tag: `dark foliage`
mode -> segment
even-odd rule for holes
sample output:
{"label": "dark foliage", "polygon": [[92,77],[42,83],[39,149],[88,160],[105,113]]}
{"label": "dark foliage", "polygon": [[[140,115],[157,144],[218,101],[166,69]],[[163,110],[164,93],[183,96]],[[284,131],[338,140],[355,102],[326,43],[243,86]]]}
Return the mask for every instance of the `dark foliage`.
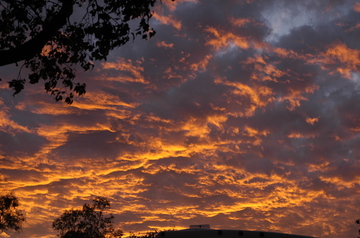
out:
{"label": "dark foliage", "polygon": [[126,238],[154,238],[156,237],[158,233],[157,231],[152,231],[154,232],[146,232],[148,233],[141,235],[143,234],[139,234],[137,235],[133,233],[132,233]]}
{"label": "dark foliage", "polygon": [[24,215],[21,210],[20,212],[18,209],[19,203],[17,197],[11,194],[6,195],[0,196],[0,231],[14,230],[17,231],[21,230],[21,226],[23,221],[25,221],[25,219]]}
{"label": "dark foliage", "polygon": [[58,236],[62,238],[110,238],[121,237],[123,233],[121,230],[115,230],[113,227],[113,221],[114,217],[112,215],[108,215],[103,212],[110,208],[110,203],[106,198],[98,197],[94,199],[92,204],[84,204],[82,210],[72,210],[66,211],[58,218],[53,222],[53,229],[59,232]]}
{"label": "dark foliage", "polygon": [[[72,82],[75,76],[75,66],[79,65],[85,72],[94,68],[93,60],[106,60],[110,51],[121,46],[138,36],[144,39],[148,39],[155,35],[155,31],[150,27],[149,22],[152,16],[151,9],[157,0],[30,0],[0,0],[0,66],[21,62],[30,74],[23,78],[20,73],[18,77],[9,82],[9,86],[14,90],[14,95],[23,90],[26,81],[34,85],[43,80],[46,92],[52,95],[57,102],[63,100],[70,105],[73,101],[74,95],[83,95],[86,91],[86,84]],[[134,29],[130,29],[130,20],[136,20],[138,26]],[[73,14],[76,10],[77,15]]]}

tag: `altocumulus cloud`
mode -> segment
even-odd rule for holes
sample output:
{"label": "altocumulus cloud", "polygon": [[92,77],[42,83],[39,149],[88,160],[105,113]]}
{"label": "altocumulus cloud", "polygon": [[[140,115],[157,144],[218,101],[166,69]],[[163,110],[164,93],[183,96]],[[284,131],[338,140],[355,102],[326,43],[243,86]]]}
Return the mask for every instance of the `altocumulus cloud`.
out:
{"label": "altocumulus cloud", "polygon": [[[357,233],[353,223],[358,217],[359,187],[360,99],[360,45],[359,41],[360,7],[356,1],[286,1],[282,0],[224,1],[179,0],[174,2],[166,1],[156,6],[153,24],[157,31],[156,36],[148,42],[137,40],[112,53],[107,62],[98,63],[93,73],[78,75],[88,86],[88,93],[70,106],[49,101],[49,97],[33,87],[14,98],[5,86],[0,89],[1,120],[0,124],[1,176],[0,187],[6,191],[15,191],[28,218],[22,233],[13,237],[52,237],[51,221],[60,215],[63,210],[80,206],[96,195],[108,197],[111,202],[117,225],[127,232],[186,227],[190,224],[209,223],[215,228],[275,231],[323,237],[351,237]],[[10,80],[12,69],[2,68],[2,74]]]}

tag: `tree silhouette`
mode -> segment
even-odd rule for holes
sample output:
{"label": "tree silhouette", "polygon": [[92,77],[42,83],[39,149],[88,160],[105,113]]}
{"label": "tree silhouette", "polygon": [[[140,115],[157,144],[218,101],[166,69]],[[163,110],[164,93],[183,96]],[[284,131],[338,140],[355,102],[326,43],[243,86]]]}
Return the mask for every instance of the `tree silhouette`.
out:
{"label": "tree silhouette", "polygon": [[17,210],[19,205],[18,198],[11,194],[6,194],[8,195],[4,195],[0,196],[0,231],[14,230],[17,231],[21,230],[21,226],[23,221],[25,221],[25,219],[24,215],[21,211]]}
{"label": "tree silhouette", "polygon": [[[45,90],[52,95],[57,102],[63,100],[70,105],[73,101],[74,94],[83,95],[86,91],[86,85],[73,82],[76,73],[75,66],[79,65],[86,72],[94,67],[93,60],[106,60],[110,51],[123,45],[138,35],[144,39],[148,39],[155,35],[155,31],[150,27],[149,22],[152,16],[151,9],[157,0],[30,0],[0,0],[0,66],[21,62],[23,67],[27,68],[29,72],[27,79],[21,76],[21,71],[18,77],[10,81],[9,85],[14,91],[14,95],[23,90],[26,82],[33,84],[44,81]],[[130,20],[136,20],[137,27],[132,30],[130,26]]]}
{"label": "tree silhouette", "polygon": [[100,197],[96,197],[91,205],[86,203],[81,210],[70,210],[66,211],[58,218],[53,222],[53,229],[59,232],[58,236],[62,238],[110,238],[121,237],[123,233],[121,230],[115,230],[113,226],[113,221],[114,217],[111,215],[107,215],[103,212],[109,209],[110,205],[109,201],[105,198]]}
{"label": "tree silhouette", "polygon": [[158,233],[157,231],[151,231],[153,232],[148,232],[145,234],[140,234],[136,235],[135,233],[131,233],[127,238],[156,238],[156,237]]}

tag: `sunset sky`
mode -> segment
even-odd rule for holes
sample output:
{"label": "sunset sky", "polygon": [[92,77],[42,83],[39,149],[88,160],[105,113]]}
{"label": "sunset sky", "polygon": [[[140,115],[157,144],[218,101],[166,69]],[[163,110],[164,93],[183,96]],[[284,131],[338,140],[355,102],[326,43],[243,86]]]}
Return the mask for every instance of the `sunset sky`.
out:
{"label": "sunset sky", "polygon": [[156,5],[152,25],[158,33],[149,41],[138,39],[112,52],[107,62],[97,62],[93,72],[79,72],[76,80],[87,84],[87,93],[70,105],[54,101],[43,89],[43,85],[26,85],[25,91],[14,97],[6,82],[17,76],[19,68],[9,66],[0,68],[0,192],[14,192],[27,216],[22,232],[11,237],[40,238],[56,237],[51,224],[65,209],[78,208],[96,196],[106,196],[111,203],[116,225],[126,233],[170,229],[183,229],[192,224],[210,224],[212,228],[272,231],[328,238],[356,237],[358,228],[355,223],[360,214],[360,2],[353,0],[180,0],[173,2],[164,0]]}

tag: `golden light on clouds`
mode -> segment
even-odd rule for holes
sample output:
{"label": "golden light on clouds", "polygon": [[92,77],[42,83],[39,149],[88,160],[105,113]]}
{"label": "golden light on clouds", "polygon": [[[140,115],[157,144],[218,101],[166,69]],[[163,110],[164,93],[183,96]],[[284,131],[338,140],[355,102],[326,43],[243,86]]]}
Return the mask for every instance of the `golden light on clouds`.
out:
{"label": "golden light on clouds", "polygon": [[312,125],[316,124],[315,123],[319,121],[319,118],[306,118],[306,122]]}
{"label": "golden light on clouds", "polygon": [[154,14],[154,18],[161,22],[161,24],[170,25],[177,29],[178,30],[182,30],[180,29],[182,28],[181,21],[175,19],[171,16],[160,15],[155,12]]}
{"label": "golden light on clouds", "polygon": [[[309,7],[305,2],[276,0],[268,2],[248,1],[166,1],[155,7],[152,25],[158,33],[149,41],[135,40],[115,51],[108,57],[109,61],[97,63],[95,70],[89,73],[78,72],[78,81],[87,83],[88,91],[70,106],[54,102],[45,94],[33,87],[14,98],[5,86],[0,88],[0,186],[2,190],[14,192],[20,199],[21,207],[28,217],[21,234],[10,234],[16,237],[55,237],[50,223],[66,209],[79,208],[95,196],[105,196],[110,200],[117,227],[123,229],[125,233],[167,229],[183,229],[192,224],[210,224],[212,228],[274,231],[328,238],[354,236],[357,228],[352,226],[358,217],[359,191],[359,119],[359,79],[360,49],[358,35],[359,4],[348,1],[320,1],[305,13],[297,10]],[[2,69],[3,81],[11,80],[11,69]],[[279,15],[286,19],[296,13],[295,21],[277,21]]]}
{"label": "golden light on clouds", "polygon": [[233,25],[238,27],[242,27],[253,22],[255,20],[248,18],[230,18],[231,25],[232,23]]}
{"label": "golden light on clouds", "polygon": [[353,71],[358,71],[360,60],[360,50],[353,49],[349,48],[344,44],[340,43],[335,45],[331,48],[327,50],[326,55],[330,57],[330,59],[338,60],[339,61],[343,64],[344,64],[344,68],[339,67],[335,69],[344,77],[347,78],[351,78],[351,76],[350,72]]}
{"label": "golden light on clouds", "polygon": [[[117,77],[105,76],[104,79],[105,80],[124,82],[134,82],[139,83],[148,84],[144,78],[142,74],[144,70],[142,66],[141,65],[142,61],[141,60],[134,62],[130,60],[121,59],[114,63],[110,62],[108,62],[102,63],[102,68],[106,70],[113,69],[119,72],[123,72],[125,73]],[[131,75],[126,75],[129,74]]]}
{"label": "golden light on clouds", "polygon": [[250,47],[249,41],[247,37],[238,36],[230,32],[224,32],[221,30],[216,29],[211,27],[207,28],[205,31],[212,34],[212,38],[207,41],[206,44],[213,46],[214,48],[218,50],[232,45],[233,44],[241,48],[246,49]]}

